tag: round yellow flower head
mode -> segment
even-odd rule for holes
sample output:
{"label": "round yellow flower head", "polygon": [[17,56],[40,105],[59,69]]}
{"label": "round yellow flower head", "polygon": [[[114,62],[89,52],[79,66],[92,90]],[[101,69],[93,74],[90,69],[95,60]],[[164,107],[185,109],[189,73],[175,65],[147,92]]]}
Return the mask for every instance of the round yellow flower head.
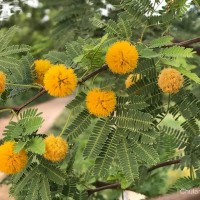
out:
{"label": "round yellow flower head", "polygon": [[124,74],[128,73],[132,71],[136,68],[138,60],[138,56],[139,57],[137,49],[131,43],[127,41],[119,41],[115,43],[108,49],[106,56],[106,62],[110,70],[114,73],[120,74]]}
{"label": "round yellow flower head", "polygon": [[170,68],[166,68],[161,71],[161,72],[158,79],[158,85],[163,92],[168,93],[177,93],[183,85],[184,79],[180,72],[175,69]]}
{"label": "round yellow flower head", "polygon": [[15,142],[13,141],[9,141],[7,142],[6,142],[0,146],[0,171],[5,173],[8,174],[14,174],[19,172],[26,166],[28,159],[27,154],[25,150],[21,150],[19,153],[15,153],[14,150],[14,146]]}
{"label": "round yellow flower head", "polygon": [[37,77],[36,83],[43,85],[44,76],[47,71],[52,67],[52,65],[49,60],[45,60],[39,59],[41,60],[37,60],[34,62],[35,66],[35,70]]}
{"label": "round yellow flower head", "polygon": [[127,89],[128,88],[136,83],[140,78],[141,77],[140,74],[130,74],[125,81],[125,85]]}
{"label": "round yellow flower head", "polygon": [[50,69],[49,70],[45,75],[44,80],[44,86],[50,95],[59,97],[63,97],[71,94],[75,89],[77,85],[77,77],[73,69],[69,68],[66,68],[65,65],[61,64],[57,65],[56,65]]}
{"label": "round yellow flower head", "polygon": [[116,96],[114,92],[112,91],[103,91],[99,88],[95,88],[95,89],[90,90],[87,95],[86,100],[86,104],[88,111],[92,114],[93,114],[98,117],[106,117],[110,115],[114,110],[116,105]]}
{"label": "round yellow flower head", "polygon": [[52,161],[53,162],[60,161],[64,159],[68,151],[68,144],[62,137],[58,136],[57,137],[52,134],[48,136],[47,136],[44,141],[45,143],[45,152],[43,156],[48,160]]}
{"label": "round yellow flower head", "polygon": [[5,90],[6,79],[6,75],[1,71],[0,72],[0,94],[4,92]]}

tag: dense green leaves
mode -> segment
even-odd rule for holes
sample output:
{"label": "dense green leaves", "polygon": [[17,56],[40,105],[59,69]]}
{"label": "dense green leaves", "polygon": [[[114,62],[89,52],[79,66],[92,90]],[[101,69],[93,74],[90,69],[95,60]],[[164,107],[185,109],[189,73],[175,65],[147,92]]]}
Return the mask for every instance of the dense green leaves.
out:
{"label": "dense green leaves", "polygon": [[120,169],[121,168],[126,180],[128,184],[133,184],[134,180],[139,177],[138,168],[137,157],[136,159],[135,153],[132,152],[127,143],[126,141],[127,140],[122,137],[120,144],[118,144],[117,148],[117,152],[120,165]]}
{"label": "dense green leaves", "polygon": [[101,150],[109,135],[112,129],[109,119],[101,119],[99,120],[98,120],[93,129],[86,146],[84,152],[84,156],[90,158],[95,158],[100,154]]}
{"label": "dense green leaves", "polygon": [[113,130],[109,135],[109,136],[107,140],[104,144],[98,157],[95,162],[94,169],[94,175],[98,177],[105,177],[108,175],[108,171],[116,154],[117,145],[119,140],[120,132],[118,129],[117,130]]}
{"label": "dense green leaves", "polygon": [[122,128],[134,129],[139,130],[147,130],[151,128],[152,124],[152,118],[150,114],[141,112],[139,111],[129,110],[125,110],[119,109],[117,112],[117,116],[113,118],[113,119],[117,125],[118,126]]}
{"label": "dense green leaves", "polygon": [[38,131],[38,130],[41,126],[43,122],[43,118],[41,117],[41,113],[39,113],[38,114],[37,109],[28,109],[21,113],[18,121],[17,122],[13,121],[10,121],[3,133],[4,134],[6,139],[10,139],[10,140],[23,136],[29,135]]}
{"label": "dense green leaves", "polygon": [[80,134],[85,132],[89,126],[91,121],[92,117],[86,110],[83,110],[72,122],[70,126],[67,128],[65,132],[67,132],[63,135],[66,135],[69,140],[77,138]]}
{"label": "dense green leaves", "polygon": [[[194,72],[195,64],[189,65],[194,55],[192,45],[187,48],[173,43],[170,22],[184,13],[187,7],[185,0],[173,2],[167,2],[166,6],[159,8],[161,1],[156,0],[154,4],[148,0],[123,0],[108,12],[114,15],[113,19],[99,14],[89,22],[89,16],[93,17],[93,11],[99,11],[98,5],[105,6],[114,1],[98,2],[81,1],[75,0],[72,5],[63,0],[59,2],[43,1],[54,7],[60,3],[74,9],[67,11],[60,7],[56,28],[52,34],[57,43],[56,48],[42,57],[56,64],[63,64],[74,69],[79,81],[75,97],[66,107],[69,114],[68,118],[62,120],[65,124],[61,132],[60,136],[67,139],[68,147],[66,158],[59,162],[54,162],[44,159],[43,155],[45,151],[44,134],[37,134],[43,122],[41,114],[35,109],[29,109],[15,113],[19,117],[15,120],[11,120],[4,130],[4,141],[15,140],[14,152],[18,153],[25,148],[28,156],[27,166],[19,173],[12,176],[12,183],[11,194],[18,200],[30,199],[35,200],[65,199],[84,200],[88,198],[87,189],[98,185],[98,181],[112,181],[120,182],[122,189],[133,188],[137,192],[137,185],[145,183],[144,176],[154,179],[159,170],[150,174],[148,169],[157,164],[176,159],[181,159],[180,167],[189,166],[190,170],[194,168],[199,176],[199,171],[200,100],[192,91],[193,81],[200,84],[199,77]],[[34,57],[29,53],[30,47],[26,45],[14,45],[10,43],[17,33],[17,28],[13,27],[6,32],[0,31],[0,69],[6,73],[7,77],[6,92],[1,96],[11,98],[32,87],[41,88],[35,82]],[[137,68],[131,74],[140,74],[140,79],[127,89],[123,83],[129,74],[124,75],[114,74],[108,70],[98,74],[92,72],[105,64],[105,57],[108,47],[118,40],[127,40],[136,46],[140,56]],[[90,89],[99,87],[105,90],[113,90],[116,94],[117,103],[114,111],[105,118],[97,118],[87,111],[85,103],[86,94]],[[174,94],[166,95],[159,89],[158,78],[160,70],[165,67],[174,67],[184,75],[185,82],[181,90]],[[179,190],[185,183],[186,189],[196,185],[195,180],[188,178],[178,181],[174,188]],[[78,23],[77,29],[69,29],[70,25]],[[117,63],[119,54],[112,58]],[[104,105],[100,97],[97,103]],[[98,29],[92,28],[91,21]],[[172,122],[177,123],[175,129]],[[84,35],[79,31],[84,29]],[[60,133],[57,129],[54,134]],[[52,147],[52,151],[58,149]],[[124,58],[119,62],[124,62]],[[86,76],[87,81],[83,81]]]}

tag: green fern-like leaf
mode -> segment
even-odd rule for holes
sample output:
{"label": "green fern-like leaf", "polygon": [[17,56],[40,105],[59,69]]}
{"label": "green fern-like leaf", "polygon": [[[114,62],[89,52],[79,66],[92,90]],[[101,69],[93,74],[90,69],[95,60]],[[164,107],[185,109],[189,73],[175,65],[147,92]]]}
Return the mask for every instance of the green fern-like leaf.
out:
{"label": "green fern-like leaf", "polygon": [[3,133],[5,135],[6,139],[10,139],[12,140],[19,137],[21,135],[26,136],[24,135],[29,135],[35,132],[39,129],[43,122],[43,118],[41,117],[41,113],[39,113],[38,114],[37,109],[34,109],[30,108],[21,113],[20,112],[20,116],[18,122],[10,121]]}
{"label": "green fern-like leaf", "polygon": [[200,77],[197,76],[197,74],[193,73],[192,72],[188,70],[183,67],[179,66],[178,68],[175,68],[179,71],[184,75],[190,79],[194,81],[199,84],[200,84]]}
{"label": "green fern-like leaf", "polygon": [[157,152],[153,146],[152,145],[144,144],[139,143],[133,139],[131,139],[129,144],[131,148],[131,149],[135,154],[138,158],[139,159],[143,160],[146,163],[150,166],[155,164],[159,162],[159,157]]}
{"label": "green fern-like leaf", "polygon": [[12,26],[14,27],[9,28],[9,30],[5,32],[1,32],[0,42],[1,42],[0,52],[2,52],[9,44],[13,38],[16,33],[17,33],[18,29],[16,26]]}
{"label": "green fern-like leaf", "polygon": [[24,52],[26,52],[30,50],[30,47],[27,45],[12,45],[14,46],[10,46],[6,48],[1,52],[0,53],[0,57],[4,57],[19,53]]}
{"label": "green fern-like leaf", "polygon": [[42,200],[49,200],[53,199],[51,197],[50,187],[48,179],[44,176],[41,176],[41,179],[39,193],[40,195]]}
{"label": "green fern-like leaf", "polygon": [[48,165],[50,164],[43,162],[42,164],[41,162],[40,169],[47,178],[51,181],[59,185],[63,185],[65,181],[66,174],[62,171],[56,166],[52,165]]}
{"label": "green fern-like leaf", "polygon": [[71,102],[66,105],[66,108],[70,110],[71,111],[75,111],[80,108],[80,107],[85,101],[86,94],[83,92],[82,92],[78,94]]}
{"label": "green fern-like leaf", "polygon": [[32,165],[31,167],[26,169],[24,173],[22,174],[20,179],[18,180],[17,178],[17,182],[14,182],[13,187],[12,185],[11,192],[13,189],[13,192],[11,193],[13,196],[17,196],[29,182],[30,181],[37,175],[38,171],[38,166],[36,165]]}
{"label": "green fern-like leaf", "polygon": [[189,177],[186,177],[178,179],[174,185],[168,190],[171,192],[173,192],[183,190],[188,190],[192,188],[197,187],[199,186],[199,182],[200,180],[198,179],[193,180]]}
{"label": "green fern-like leaf", "polygon": [[96,158],[100,153],[103,146],[106,141],[108,136],[110,133],[112,129],[110,125],[110,123],[108,119],[101,119],[99,120],[98,120],[93,129],[92,133],[89,138],[88,142],[83,153],[84,157],[89,158]]}
{"label": "green fern-like leaf", "polygon": [[155,39],[150,42],[149,47],[150,48],[160,47],[172,44],[173,37],[171,36],[163,36],[159,38],[157,38]]}
{"label": "green fern-like leaf", "polygon": [[54,51],[50,51],[48,54],[44,55],[44,59],[45,58],[49,60],[53,63],[56,64],[56,63],[61,64],[66,64],[66,60],[68,59],[67,55],[63,52]]}
{"label": "green fern-like leaf", "polygon": [[189,133],[193,135],[193,136],[195,135],[199,135],[200,131],[200,128],[198,124],[197,123],[195,118],[190,118],[192,119],[187,120],[181,124],[182,128],[187,132],[185,133]]}
{"label": "green fern-like leaf", "polygon": [[31,152],[33,153],[40,154],[41,154],[41,155],[45,153],[45,144],[43,138],[39,137],[35,137],[31,139],[31,141],[30,139],[26,145],[26,149]]}
{"label": "green fern-like leaf", "polygon": [[140,95],[142,96],[137,96],[135,95],[134,97],[134,95],[130,97],[117,97],[117,107],[119,108],[135,110],[141,110],[147,107],[148,105],[144,100],[144,96]]}
{"label": "green fern-like leaf", "polygon": [[101,150],[101,152],[98,158],[96,159],[94,169],[94,173],[96,177],[102,177],[102,178],[107,176],[108,171],[111,165],[116,153],[116,150],[120,134],[119,130],[113,130],[111,134],[109,136],[107,140]]}
{"label": "green fern-like leaf", "polygon": [[152,117],[150,114],[141,112],[140,111],[130,110],[124,110],[120,109],[117,111],[117,115],[113,119],[118,127],[131,129],[134,130],[147,130],[151,128],[152,126]]}
{"label": "green fern-like leaf", "polygon": [[200,111],[200,107],[199,106],[200,100],[193,94],[189,91],[182,89],[184,90],[179,91],[179,93],[173,95],[171,100],[175,102],[175,105],[171,106],[169,110],[169,111],[173,116],[177,118],[178,118],[181,114],[184,118],[189,119],[193,117],[197,116]]}
{"label": "green fern-like leaf", "polygon": [[38,200],[39,192],[39,184],[41,180],[42,179],[38,176],[36,176],[35,178],[34,176],[34,180],[33,178],[30,184],[30,189],[29,189],[27,194],[25,198],[25,200]]}
{"label": "green fern-like leaf", "polygon": [[67,132],[63,135],[66,135],[69,140],[75,139],[76,138],[81,134],[86,131],[86,130],[89,126],[91,122],[92,116],[85,110],[83,110],[73,121],[69,127],[67,128],[65,132]]}
{"label": "green fern-like leaf", "polygon": [[130,148],[129,148],[125,138],[122,137],[120,144],[118,144],[117,148],[117,152],[120,165],[121,168],[123,173],[125,176],[126,182],[127,180],[128,185],[132,184],[135,180],[135,179],[139,177],[138,169],[138,165],[136,157],[133,152],[131,152]]}
{"label": "green fern-like leaf", "polygon": [[162,54],[167,57],[184,57],[188,58],[193,57],[193,55],[194,53],[192,48],[186,48],[179,46],[174,46],[172,47],[166,48],[161,51]]}

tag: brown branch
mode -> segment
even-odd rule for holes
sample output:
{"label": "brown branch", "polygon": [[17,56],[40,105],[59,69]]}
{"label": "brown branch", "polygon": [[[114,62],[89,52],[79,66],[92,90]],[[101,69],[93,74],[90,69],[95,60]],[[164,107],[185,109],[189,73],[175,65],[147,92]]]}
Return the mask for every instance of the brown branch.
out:
{"label": "brown branch", "polygon": [[121,184],[119,183],[111,183],[113,184],[109,184],[104,186],[98,187],[94,189],[89,189],[87,190],[88,194],[88,196],[92,195],[93,193],[98,192],[103,190],[112,189],[117,189],[121,188]]}
{"label": "brown branch", "polygon": [[194,38],[189,40],[182,41],[175,39],[174,42],[176,42],[171,45],[167,45],[170,47],[171,46],[176,46],[174,45],[187,47],[191,45],[191,44],[198,43],[200,42],[200,37],[196,37],[198,38]]}
{"label": "brown branch", "polygon": [[[34,96],[21,105],[16,107],[7,107],[9,108],[4,107],[2,108],[1,106],[0,110],[7,109],[11,109],[15,111],[17,115],[24,107],[25,107],[31,103],[35,100],[37,99],[47,92],[44,88],[43,89],[38,92],[40,93],[38,93]],[[108,68],[108,67],[105,63],[103,66],[95,71],[94,71],[83,78],[82,80],[78,81],[78,84],[81,84],[91,78],[103,71],[107,70]]]}
{"label": "brown branch", "polygon": [[175,164],[180,164],[181,163],[181,159],[177,159],[177,160],[168,161],[166,162],[160,163],[149,168],[148,171],[149,172],[150,172],[156,169],[167,166]]}
{"label": "brown branch", "polygon": [[200,198],[200,188],[192,188],[194,189],[187,190],[183,190],[183,189],[175,193],[171,194],[158,197],[151,199],[149,200],[199,200]]}
{"label": "brown branch", "polygon": [[180,46],[182,46],[188,48],[193,48],[194,51],[196,51],[196,54],[200,55],[200,48],[198,47],[193,47],[190,45],[197,43],[199,43],[200,41],[200,37],[196,37],[198,38],[194,38],[189,40],[182,41],[176,38],[174,38],[173,43],[174,44],[163,46],[165,47]]}
{"label": "brown branch", "polygon": [[38,93],[23,104],[22,105],[18,107],[14,107],[12,108],[17,114],[25,107],[31,103],[35,100],[37,99],[47,92],[44,88],[42,89],[41,89],[39,93]]}
{"label": "brown branch", "polygon": [[108,65],[106,64],[103,65],[103,66],[95,71],[94,71],[83,78],[82,80],[78,81],[78,84],[81,84],[89,79],[93,77],[101,72],[102,72],[108,69]]}
{"label": "brown branch", "polygon": [[[93,193],[108,189],[121,189],[121,184],[117,182],[118,183],[108,183],[100,181],[96,181],[94,185],[98,188],[93,189],[89,189],[87,190],[88,194],[88,196],[92,195]],[[150,172],[156,169],[167,166],[175,164],[179,164],[181,163],[181,159],[177,159],[177,160],[168,161],[166,162],[160,163],[149,168],[148,171],[149,172]]]}
{"label": "brown branch", "polygon": [[31,103],[35,100],[42,96],[42,95],[46,93],[46,91],[44,88],[42,89],[34,96],[21,105],[20,106],[12,107],[1,107],[0,110],[9,109],[13,110],[17,115],[24,107],[25,107]]}

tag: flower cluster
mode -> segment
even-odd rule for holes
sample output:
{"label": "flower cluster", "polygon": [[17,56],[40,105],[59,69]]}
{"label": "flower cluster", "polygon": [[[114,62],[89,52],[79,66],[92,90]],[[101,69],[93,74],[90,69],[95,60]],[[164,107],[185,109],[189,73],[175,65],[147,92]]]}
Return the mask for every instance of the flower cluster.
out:
{"label": "flower cluster", "polygon": [[25,150],[21,150],[19,153],[15,153],[14,151],[14,147],[15,143],[14,141],[9,141],[7,142],[6,142],[0,146],[0,171],[5,173],[8,174],[14,174],[20,172],[26,166],[28,159],[27,154]]}
{"label": "flower cluster", "polygon": [[45,154],[43,155],[46,159],[51,161],[53,162],[60,161],[64,159],[68,151],[68,145],[66,141],[60,137],[56,137],[52,134],[49,135],[49,136],[45,138]]}
{"label": "flower cluster", "polygon": [[0,72],[0,94],[4,92],[5,90],[6,79],[6,75],[1,71]]}
{"label": "flower cluster", "polygon": [[35,71],[37,76],[36,83],[43,85],[44,84],[43,82],[45,73],[52,67],[52,65],[49,60],[45,60],[39,59],[41,60],[37,60],[34,62],[35,66]]}
{"label": "flower cluster", "polygon": [[138,60],[138,52],[136,48],[130,42],[126,41],[119,41],[115,43],[108,49],[106,56],[106,63],[107,63],[110,70],[114,73],[120,74],[124,74],[128,73],[132,71],[136,68]]}
{"label": "flower cluster", "polygon": [[87,108],[91,114],[93,114],[98,117],[106,117],[110,115],[114,110],[116,105],[116,96],[114,92],[112,91],[103,91],[99,88],[95,88],[95,89],[90,90],[87,95],[86,100],[86,104]]}
{"label": "flower cluster", "polygon": [[160,73],[158,80],[158,85],[163,92],[166,93],[177,93],[183,85],[184,79],[180,72],[175,69],[169,68],[164,68]]}
{"label": "flower cluster", "polygon": [[44,86],[50,95],[54,96],[63,97],[71,94],[75,89],[77,85],[77,77],[73,69],[69,68],[66,68],[65,65],[60,64],[54,66],[50,69],[48,71],[45,75],[44,80]]}

